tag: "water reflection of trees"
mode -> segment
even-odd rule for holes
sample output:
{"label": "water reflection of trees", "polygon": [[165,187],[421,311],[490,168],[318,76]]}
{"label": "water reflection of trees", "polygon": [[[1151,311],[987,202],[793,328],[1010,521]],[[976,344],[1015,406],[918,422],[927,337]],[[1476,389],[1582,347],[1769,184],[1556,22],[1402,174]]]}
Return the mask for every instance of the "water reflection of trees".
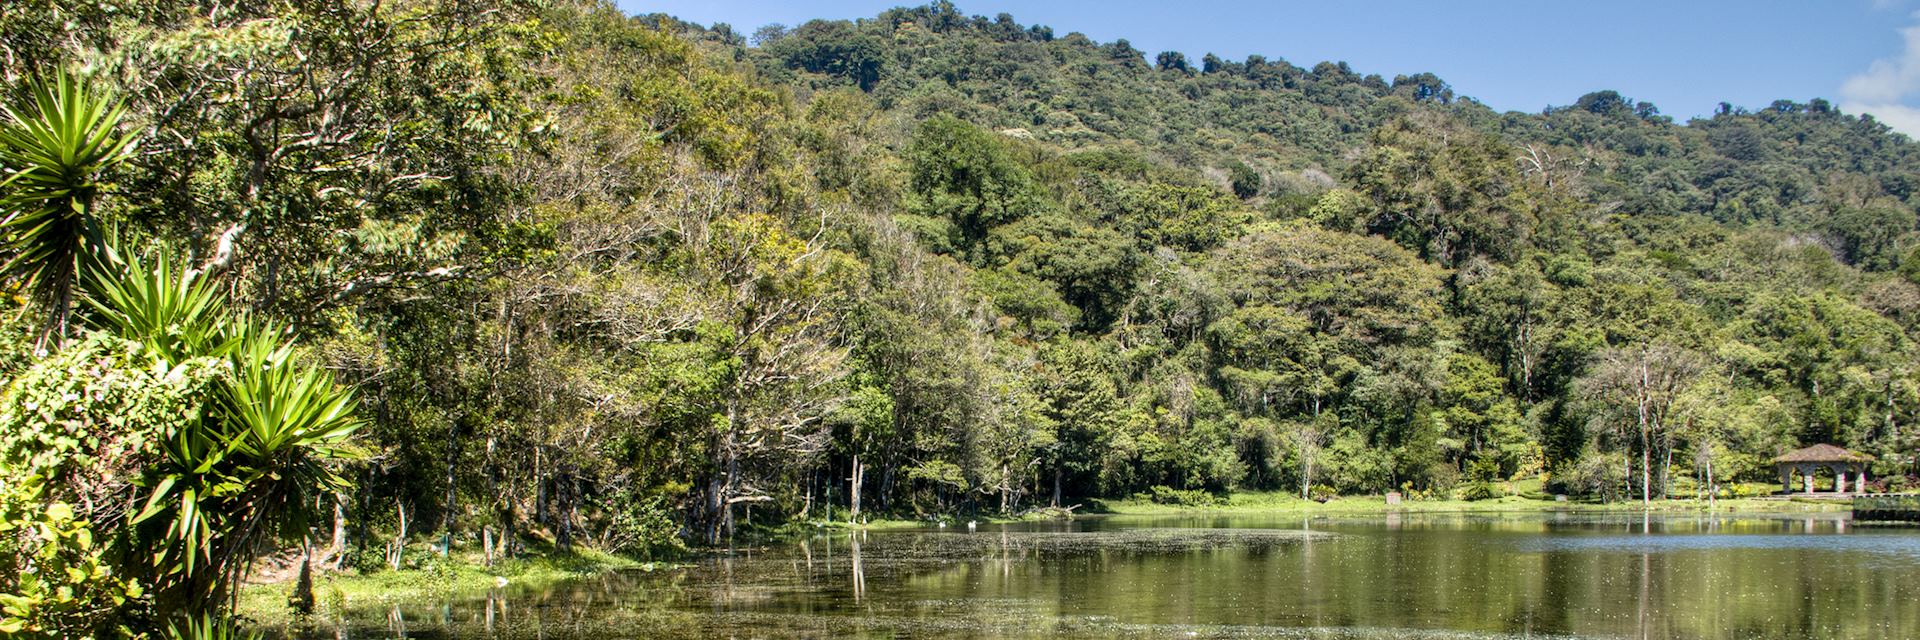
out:
{"label": "water reflection of trees", "polygon": [[[1354,626],[1546,635],[1570,633],[1641,638],[1770,637],[1792,627],[1834,638],[1895,637],[1920,627],[1920,613],[1910,607],[1920,566],[1897,571],[1867,566],[1858,556],[1803,547],[1777,552],[1748,547],[1685,543],[1701,536],[1838,535],[1842,521],[1825,516],[1772,519],[1705,515],[1654,518],[1636,514],[1622,518],[1543,517],[1515,526],[1479,519],[1445,522],[1408,514],[1392,529],[1383,521],[1313,520],[1305,524],[1342,537],[1256,545],[1196,532],[1130,538],[1113,528],[1085,539],[1117,544],[1075,545],[1051,532],[833,534],[757,555],[717,559],[671,572],[615,574],[541,591],[500,590],[436,606],[375,609],[363,636],[532,638],[539,637],[651,637],[647,630],[744,629],[752,636],[835,636],[965,624],[967,629],[1033,629],[1037,625],[1150,625],[1178,622],[1335,628]],[[1516,541],[1557,541],[1605,544],[1525,545]]]}

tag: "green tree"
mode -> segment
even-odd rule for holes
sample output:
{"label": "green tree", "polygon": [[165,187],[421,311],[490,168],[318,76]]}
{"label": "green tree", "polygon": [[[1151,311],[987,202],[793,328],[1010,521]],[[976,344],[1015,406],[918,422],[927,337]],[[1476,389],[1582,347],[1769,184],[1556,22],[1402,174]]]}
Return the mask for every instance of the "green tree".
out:
{"label": "green tree", "polygon": [[911,194],[908,207],[918,214],[951,221],[959,234],[953,241],[955,245],[970,250],[985,239],[990,229],[1038,212],[1043,202],[1029,170],[1014,159],[1004,143],[988,132],[951,116],[939,116],[920,123],[909,149]]}
{"label": "green tree", "polygon": [[1119,396],[1110,366],[1099,344],[1071,341],[1041,350],[1036,392],[1042,404],[1040,411],[1053,426],[1054,432],[1046,463],[1051,469],[1051,504],[1059,507],[1070,485],[1074,495],[1088,495],[1097,489],[1096,476],[1100,455],[1108,446],[1107,441],[1116,429],[1119,418]]}
{"label": "green tree", "polygon": [[1348,178],[1370,202],[1368,229],[1393,239],[1442,265],[1454,266],[1477,254],[1506,260],[1528,245],[1539,221],[1533,204],[1526,199],[1511,149],[1493,136],[1460,130],[1452,122],[1429,117],[1401,119],[1374,132],[1371,150],[1348,171]]}
{"label": "green tree", "polygon": [[1191,74],[1193,71],[1184,54],[1176,51],[1166,51],[1159,53],[1156,57],[1155,68],[1161,71],[1174,71]]}
{"label": "green tree", "polygon": [[1528,470],[1537,470],[1540,461],[1539,446],[1528,429],[1517,402],[1506,394],[1504,380],[1492,364],[1475,355],[1455,352],[1445,355],[1444,382],[1437,395],[1433,418],[1441,435],[1439,446],[1452,457],[1452,462],[1464,468],[1479,464],[1496,473],[1500,480]]}
{"label": "green tree", "polygon": [[1593,371],[1581,381],[1581,390],[1596,403],[1596,410],[1606,427],[1621,437],[1631,451],[1638,454],[1639,487],[1643,503],[1650,503],[1656,485],[1655,464],[1659,463],[1658,490],[1665,498],[1672,453],[1681,425],[1675,409],[1701,374],[1706,362],[1698,353],[1669,344],[1647,344],[1608,350],[1599,354]]}
{"label": "green tree", "polygon": [[1260,174],[1245,162],[1236,160],[1228,165],[1229,183],[1231,189],[1235,196],[1244,199],[1250,198],[1260,193],[1262,189],[1264,180]]}

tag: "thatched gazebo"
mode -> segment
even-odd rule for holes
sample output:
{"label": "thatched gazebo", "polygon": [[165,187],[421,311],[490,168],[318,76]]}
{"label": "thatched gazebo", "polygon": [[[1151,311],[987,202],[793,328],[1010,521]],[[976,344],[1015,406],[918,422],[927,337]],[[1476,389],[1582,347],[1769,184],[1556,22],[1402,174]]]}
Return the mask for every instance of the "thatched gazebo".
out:
{"label": "thatched gazebo", "polygon": [[1834,445],[1822,443],[1810,446],[1784,454],[1773,459],[1783,487],[1783,493],[1791,493],[1794,489],[1793,474],[1797,472],[1803,477],[1804,493],[1815,493],[1815,474],[1822,468],[1830,470],[1835,476],[1834,493],[1843,494],[1848,493],[1850,473],[1855,479],[1853,485],[1858,490],[1863,490],[1867,482],[1866,463],[1874,460],[1872,456],[1853,452]]}

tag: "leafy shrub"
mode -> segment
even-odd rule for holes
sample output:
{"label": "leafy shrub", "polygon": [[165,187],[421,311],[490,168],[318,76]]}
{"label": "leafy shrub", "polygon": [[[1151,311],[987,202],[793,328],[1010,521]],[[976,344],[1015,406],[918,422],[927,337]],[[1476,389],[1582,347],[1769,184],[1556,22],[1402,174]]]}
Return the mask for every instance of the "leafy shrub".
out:
{"label": "leafy shrub", "polygon": [[[23,504],[50,504],[8,524],[9,543],[34,558],[35,571],[0,584],[10,595],[8,616],[38,616],[56,606],[78,620],[109,616],[129,596],[106,576],[123,574],[144,586],[161,613],[194,612],[219,606],[231,577],[261,543],[302,535],[323,495],[345,488],[336,464],[352,456],[345,439],[357,429],[351,394],[334,385],[329,373],[305,361],[278,329],[229,312],[220,293],[181,260],[114,255],[112,251],[87,275],[95,328],[22,374],[0,400],[0,464],[14,486],[24,477],[48,488]],[[94,525],[120,549],[112,572],[94,551]],[[64,566],[74,585],[52,584],[46,566]],[[74,514],[65,504],[101,505],[98,512]],[[40,627],[65,629],[80,622],[47,623]]]}
{"label": "leafy shrub", "polygon": [[1370,446],[1363,434],[1347,429],[1335,437],[1331,445],[1324,450],[1323,462],[1325,471],[1323,477],[1338,490],[1345,493],[1362,494],[1377,491],[1391,486],[1393,463],[1392,457],[1388,451]]}
{"label": "leafy shrub", "polygon": [[0,496],[0,636],[15,638],[132,637],[126,621],[142,616],[143,590],[137,583],[115,572],[104,556],[104,548],[95,541],[88,522],[77,517],[72,507],[60,502],[46,503],[38,478],[5,477],[6,493]]}
{"label": "leafy shrub", "polygon": [[[217,363],[209,359],[173,366],[159,360],[138,343],[99,333],[91,333],[25,371],[8,389],[0,406],[0,462],[16,473],[44,479],[48,499],[73,504],[112,505],[113,510],[129,502],[135,479],[161,457],[160,447],[166,436],[193,423],[206,399],[209,382],[217,373]],[[81,513],[80,519],[96,520],[105,514]]]}
{"label": "leafy shrub", "polygon": [[1238,197],[1244,199],[1258,195],[1263,185],[1262,176],[1250,166],[1241,161],[1236,160],[1229,164],[1228,169],[1231,190]]}
{"label": "leafy shrub", "polygon": [[1188,490],[1174,489],[1164,485],[1154,485],[1146,499],[1156,504],[1196,507],[1219,506],[1222,502],[1217,496],[1201,490]]}
{"label": "leafy shrub", "polygon": [[1625,482],[1625,461],[1623,453],[1602,454],[1587,454],[1574,461],[1561,464],[1551,477],[1549,489],[1555,492],[1573,495],[1596,496],[1609,501],[1619,498]]}
{"label": "leafy shrub", "polygon": [[621,492],[616,500],[602,537],[600,548],[617,553],[642,553],[663,547],[677,546],[681,544],[677,533],[679,527],[674,518],[673,508],[666,496],[656,495],[644,496],[630,489]]}
{"label": "leafy shrub", "polygon": [[1464,484],[1459,491],[1460,499],[1474,501],[1503,497],[1504,493],[1496,483],[1485,481],[1476,481]]}
{"label": "leafy shrub", "polygon": [[[212,380],[221,370],[210,358],[170,366],[139,343],[93,331],[23,372],[0,398],[0,486],[7,489],[0,497],[0,636],[29,638],[126,636],[128,621],[147,617],[148,595],[128,569],[110,560],[106,535],[95,536],[93,522],[125,522],[123,507],[138,498],[144,470],[159,462],[166,437],[196,420]],[[101,505],[94,511],[75,511],[74,504]]]}
{"label": "leafy shrub", "polygon": [[1310,487],[1309,494],[1309,498],[1317,502],[1325,503],[1338,497],[1339,493],[1331,486],[1323,484],[1315,484]]}

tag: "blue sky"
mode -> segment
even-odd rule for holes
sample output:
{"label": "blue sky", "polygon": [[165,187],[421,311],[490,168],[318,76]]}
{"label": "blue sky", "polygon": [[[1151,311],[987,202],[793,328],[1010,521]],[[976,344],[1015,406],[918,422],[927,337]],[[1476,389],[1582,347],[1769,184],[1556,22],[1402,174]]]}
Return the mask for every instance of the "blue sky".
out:
{"label": "blue sky", "polygon": [[[1756,109],[1778,99],[1828,98],[1852,113],[1867,112],[1912,135],[1920,135],[1920,0],[1566,1],[1472,1],[1390,0],[1372,2],[1059,0],[1053,1],[967,0],[956,3],[967,14],[1011,13],[1022,24],[1046,24],[1062,35],[1076,30],[1104,43],[1122,37],[1149,54],[1177,49],[1195,60],[1208,51],[1236,61],[1254,53],[1307,66],[1323,60],[1345,60],[1360,72],[1387,76],[1432,70],[1462,94],[1474,97],[1497,109],[1530,111],[1570,103],[1589,90],[1614,89],[1633,99],[1650,101],[1678,119],[1710,113],[1721,100]],[[920,0],[825,0],[816,2],[735,0],[616,0],[629,13],[665,12],[700,24],[727,23],[744,34],[771,22],[794,26],[814,18],[845,19],[872,17],[884,9]]]}

